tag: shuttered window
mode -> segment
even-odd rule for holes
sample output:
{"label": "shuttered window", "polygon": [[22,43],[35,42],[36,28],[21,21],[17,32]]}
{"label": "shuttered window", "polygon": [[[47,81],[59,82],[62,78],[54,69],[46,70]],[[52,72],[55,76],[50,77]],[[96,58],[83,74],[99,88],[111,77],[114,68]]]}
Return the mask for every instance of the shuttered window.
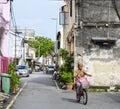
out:
{"label": "shuttered window", "polygon": [[72,0],[70,0],[70,17],[72,17]]}

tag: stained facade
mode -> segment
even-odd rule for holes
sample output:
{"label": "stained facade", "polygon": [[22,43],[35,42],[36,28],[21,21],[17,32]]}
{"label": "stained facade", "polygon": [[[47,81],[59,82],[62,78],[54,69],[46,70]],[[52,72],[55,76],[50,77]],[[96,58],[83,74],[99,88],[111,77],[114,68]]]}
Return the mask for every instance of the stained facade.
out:
{"label": "stained facade", "polygon": [[[116,84],[120,84],[119,75],[120,77],[120,70],[119,66],[120,62],[120,54],[119,56],[120,50],[120,1],[118,0],[66,0],[66,2],[69,6],[68,12],[69,14],[69,25],[73,26],[69,26],[69,28],[67,38],[71,48],[70,49],[69,51],[74,51],[74,53],[75,71],[77,68],[77,63],[79,62],[83,62],[85,70],[93,75],[91,79],[89,77],[91,85],[99,85],[112,86]],[[72,19],[72,25],[71,23],[71,18]]]}

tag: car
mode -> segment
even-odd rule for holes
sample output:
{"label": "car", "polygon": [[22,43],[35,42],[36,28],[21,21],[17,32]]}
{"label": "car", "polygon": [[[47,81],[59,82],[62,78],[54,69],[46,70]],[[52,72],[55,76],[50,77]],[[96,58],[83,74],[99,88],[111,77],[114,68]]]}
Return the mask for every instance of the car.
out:
{"label": "car", "polygon": [[17,65],[16,68],[16,73],[18,76],[25,77],[29,77],[29,70],[28,66],[24,65]]}
{"label": "car", "polygon": [[55,69],[54,70],[54,66],[47,66],[46,69],[46,73],[49,74],[53,74]]}

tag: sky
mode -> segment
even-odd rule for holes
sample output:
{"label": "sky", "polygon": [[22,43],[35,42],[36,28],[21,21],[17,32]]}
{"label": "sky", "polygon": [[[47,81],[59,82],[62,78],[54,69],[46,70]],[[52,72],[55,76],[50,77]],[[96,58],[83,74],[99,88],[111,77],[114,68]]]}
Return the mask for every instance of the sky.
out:
{"label": "sky", "polygon": [[[61,26],[59,24],[59,18],[60,7],[64,5],[64,0],[13,0],[13,10],[15,18],[16,24],[17,24],[17,28],[25,28],[34,29],[35,31],[35,36],[44,36],[52,39],[53,40],[57,39],[56,38],[56,30],[59,31],[60,31]],[[53,20],[52,18],[57,18],[58,20]],[[56,21],[57,21],[57,29],[56,26]]]}

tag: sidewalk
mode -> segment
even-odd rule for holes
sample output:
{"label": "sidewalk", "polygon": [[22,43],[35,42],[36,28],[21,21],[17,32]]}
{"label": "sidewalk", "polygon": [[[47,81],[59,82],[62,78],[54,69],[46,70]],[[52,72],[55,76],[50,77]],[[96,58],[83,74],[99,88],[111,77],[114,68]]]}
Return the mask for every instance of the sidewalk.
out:
{"label": "sidewalk", "polygon": [[2,108],[1,106],[0,109],[10,109],[10,108],[13,104],[18,96],[19,96],[23,89],[26,85],[28,83],[24,82],[26,83],[21,83],[21,84],[18,89],[16,93],[12,93],[8,95],[10,95],[9,98],[5,99],[2,104]]}

